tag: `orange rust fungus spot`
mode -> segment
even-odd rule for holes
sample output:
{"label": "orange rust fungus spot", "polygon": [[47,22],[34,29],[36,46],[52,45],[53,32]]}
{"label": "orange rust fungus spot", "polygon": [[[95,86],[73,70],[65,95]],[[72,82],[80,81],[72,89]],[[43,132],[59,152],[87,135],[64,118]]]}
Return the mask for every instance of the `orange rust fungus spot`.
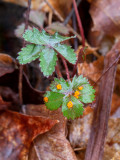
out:
{"label": "orange rust fungus spot", "polygon": [[80,94],[80,92],[79,91],[75,91],[74,96],[74,97],[78,99],[78,97]]}
{"label": "orange rust fungus spot", "polygon": [[74,97],[78,99],[79,97],[79,96],[74,94]]}
{"label": "orange rust fungus spot", "polygon": [[83,88],[83,86],[78,87],[79,90],[82,90]]}
{"label": "orange rust fungus spot", "polygon": [[73,105],[72,101],[69,101],[67,104],[67,106],[69,109],[73,107]]}
{"label": "orange rust fungus spot", "polygon": [[48,97],[44,97],[44,102],[48,102]]}
{"label": "orange rust fungus spot", "polygon": [[59,84],[55,87],[59,90],[63,89],[62,88],[61,84]]}
{"label": "orange rust fungus spot", "polygon": [[79,96],[80,94],[80,92],[79,91],[75,91],[74,95],[75,95]]}

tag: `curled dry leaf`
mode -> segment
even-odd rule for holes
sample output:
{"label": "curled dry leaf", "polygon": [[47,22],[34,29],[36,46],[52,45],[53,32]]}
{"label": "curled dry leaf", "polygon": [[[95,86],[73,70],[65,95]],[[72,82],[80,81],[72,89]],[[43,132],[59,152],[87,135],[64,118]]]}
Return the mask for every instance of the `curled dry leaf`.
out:
{"label": "curled dry leaf", "polygon": [[6,54],[2,54],[1,52],[0,57],[0,77],[8,73],[12,73],[15,69],[16,65],[14,59],[8,55]]}
{"label": "curled dry leaf", "polygon": [[96,0],[94,1],[93,1],[91,5],[90,12],[93,22],[94,23],[93,30],[102,31],[106,34],[113,36],[119,36],[120,34],[120,22],[119,24],[120,18],[120,8],[117,6],[120,6],[120,1],[118,0],[108,0],[110,1],[106,0]]}
{"label": "curled dry leaf", "polygon": [[58,119],[60,122],[53,127],[50,131],[44,134],[39,136],[35,139],[34,144],[30,152],[29,159],[32,160],[33,160],[33,154],[36,160],[38,159],[47,160],[45,159],[54,160],[77,160],[75,155],[71,147],[69,142],[66,138],[65,135],[65,131],[66,121],[62,114],[60,109],[59,109],[55,111],[51,111],[47,109],[46,109],[45,105],[41,105],[37,106],[33,105],[27,105],[26,108],[26,113],[30,115],[43,115],[51,118],[52,119]]}
{"label": "curled dry leaf", "polygon": [[[6,95],[8,95],[9,98],[8,99],[6,98],[8,101],[10,97],[14,97],[11,95],[10,94],[17,93],[16,94],[18,93],[18,89],[19,73],[18,66],[16,65],[16,61],[12,58],[6,54],[0,54],[0,86],[3,86],[11,88],[14,91],[12,92],[8,92],[9,94]],[[43,92],[41,92],[33,88],[30,83],[25,73],[23,73],[23,100],[24,104],[28,104],[32,103],[35,104],[39,104],[43,103],[43,97],[42,99]],[[5,94],[5,92],[2,88],[0,91],[1,94],[4,94],[1,92],[4,92]],[[8,90],[7,88],[6,94],[7,93]]]}
{"label": "curled dry leaf", "polygon": [[18,159],[23,160],[27,160],[28,158],[28,154],[30,145],[34,138],[39,134],[41,134],[48,131],[49,130],[58,122],[57,120],[53,120],[43,117],[36,117],[23,115],[16,112],[6,111],[0,111],[0,152],[0,159],[3,160],[14,160]]}
{"label": "curled dry leaf", "polygon": [[10,106],[10,102],[7,102],[3,101],[2,97],[0,95],[0,110],[2,110],[6,109]]}

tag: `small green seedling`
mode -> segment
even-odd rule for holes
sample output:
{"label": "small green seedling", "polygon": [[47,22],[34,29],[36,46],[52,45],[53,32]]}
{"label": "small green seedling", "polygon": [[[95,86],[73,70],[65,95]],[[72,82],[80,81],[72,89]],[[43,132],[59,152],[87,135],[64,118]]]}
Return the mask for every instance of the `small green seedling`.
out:
{"label": "small green seedling", "polygon": [[[60,43],[62,42],[69,39],[73,38],[75,37],[64,37],[56,33],[54,35],[50,35],[43,30],[41,33],[37,28],[33,28],[33,30],[27,30],[23,35],[23,37],[26,41],[32,43],[27,45],[17,54],[19,54],[18,58],[17,58],[21,64],[24,64],[29,63],[33,61],[38,58],[39,58],[40,62],[40,66],[41,70],[46,77],[50,76],[54,72],[56,64],[57,59],[57,55],[58,53],[62,55],[65,59],[69,61],[70,63],[75,64],[77,59],[76,55],[71,47],[67,45]],[[62,109],[63,115],[69,119],[74,119],[78,117],[83,114],[84,108],[83,108],[86,103],[92,103],[94,99],[95,95],[95,91],[86,78],[81,75],[81,76],[78,77],[74,76],[72,80],[73,81],[67,81],[62,78],[58,79],[56,77],[52,83],[51,83],[49,92],[48,90],[44,96],[44,101],[48,109],[53,110],[55,110],[62,106]]]}

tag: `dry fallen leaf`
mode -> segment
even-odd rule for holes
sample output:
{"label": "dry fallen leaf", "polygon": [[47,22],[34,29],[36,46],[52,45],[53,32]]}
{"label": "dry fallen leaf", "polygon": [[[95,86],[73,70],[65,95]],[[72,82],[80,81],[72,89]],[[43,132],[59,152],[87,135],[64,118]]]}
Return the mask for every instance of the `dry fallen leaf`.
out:
{"label": "dry fallen leaf", "polygon": [[120,34],[120,22],[119,24],[120,18],[120,7],[117,6],[120,6],[120,1],[118,0],[94,0],[91,5],[90,12],[94,25],[93,28],[94,31],[101,31],[105,33],[106,34],[113,36],[119,36]]}
{"label": "dry fallen leaf", "polygon": [[83,63],[79,63],[78,66],[78,73],[79,75],[82,74],[90,79],[95,82],[96,82],[101,75],[103,70],[104,64],[104,58],[102,55],[101,57],[96,60],[96,61],[89,63],[85,62]]}
{"label": "dry fallen leaf", "polygon": [[3,160],[14,160],[18,159],[23,160],[27,160],[28,158],[28,154],[30,145],[34,138],[39,134],[41,134],[48,131],[49,130],[59,121],[55,120],[52,120],[44,117],[40,117],[28,116],[20,114],[16,112],[8,111],[0,111],[0,152],[0,159]]}
{"label": "dry fallen leaf", "polygon": [[29,160],[33,160],[33,156],[34,154],[34,158],[35,157],[35,153],[37,155],[36,157],[41,157],[39,158],[35,158],[34,159],[50,160],[71,160],[77,160],[75,155],[72,149],[68,140],[66,139],[65,132],[66,121],[62,114],[60,109],[59,109],[55,111],[51,111],[47,110],[45,106],[43,105],[36,106],[34,105],[28,105],[27,104],[26,109],[27,114],[32,115],[43,115],[51,118],[52,119],[58,119],[60,122],[53,127],[50,131],[44,134],[39,136],[35,139],[34,144],[32,150],[31,152],[30,150]]}

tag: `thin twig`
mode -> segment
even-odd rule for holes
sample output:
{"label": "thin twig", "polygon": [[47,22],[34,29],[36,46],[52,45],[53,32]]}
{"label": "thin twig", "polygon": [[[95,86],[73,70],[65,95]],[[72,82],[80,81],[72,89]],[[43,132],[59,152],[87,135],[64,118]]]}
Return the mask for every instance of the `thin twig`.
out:
{"label": "thin twig", "polygon": [[59,17],[60,21],[62,21],[63,23],[64,20],[62,16],[58,13],[48,1],[49,0],[44,0],[46,3],[51,9],[56,16]]}
{"label": "thin twig", "polygon": [[120,58],[120,54],[115,60],[106,70],[107,71],[103,71],[105,72],[101,74],[103,75],[99,76],[101,77],[97,79],[97,81],[92,85],[94,86],[97,82],[98,84],[98,80],[99,82],[103,76],[113,67],[114,64],[115,66],[115,62],[116,64],[119,60]]}
{"label": "thin twig", "polygon": [[[66,25],[67,25],[69,21],[74,13],[74,10],[75,12],[74,6],[71,11],[64,21],[63,24]],[[77,7],[78,7],[81,1],[82,0],[78,0],[77,3]]]}
{"label": "thin twig", "polygon": [[[19,95],[20,105],[24,104],[23,103],[22,90],[22,82],[23,76],[22,78],[23,72],[23,65],[20,65],[19,72],[19,82],[18,86],[19,90]],[[30,12],[31,0],[28,0],[28,7],[26,15],[26,17],[25,27],[24,32],[28,27],[29,14]],[[25,47],[25,39],[23,42],[23,47]]]}

